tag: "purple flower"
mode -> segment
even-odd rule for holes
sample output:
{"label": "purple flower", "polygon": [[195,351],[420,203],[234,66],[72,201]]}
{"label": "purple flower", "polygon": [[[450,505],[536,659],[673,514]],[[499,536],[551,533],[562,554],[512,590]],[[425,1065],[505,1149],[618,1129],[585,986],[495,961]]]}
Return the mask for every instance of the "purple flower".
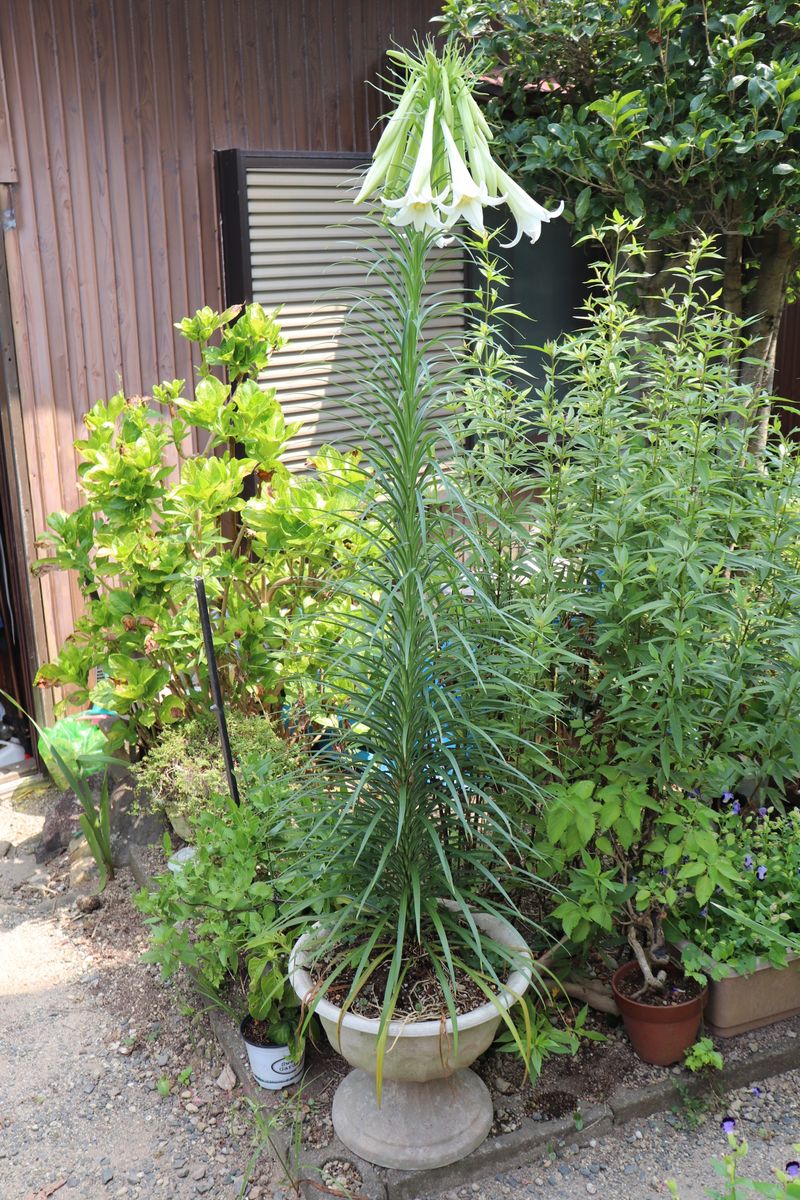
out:
{"label": "purple flower", "polygon": [[767,867],[764,865],[760,865],[757,869],[756,873],[759,881],[763,881],[766,877],[767,873]]}
{"label": "purple flower", "polygon": [[661,868],[659,872],[659,874],[663,876],[667,876],[669,871],[665,868]]}
{"label": "purple flower", "polygon": [[736,1126],[736,1122],[734,1118],[730,1116],[727,1116],[721,1121],[720,1126],[723,1132],[727,1134],[732,1134],[735,1130]]}
{"label": "purple flower", "polygon": [[700,909],[700,916],[704,918],[706,918],[708,914],[707,906]]}
{"label": "purple flower", "polygon": [[768,809],[764,806],[761,806],[758,810],[758,815],[763,818],[767,816]]}
{"label": "purple flower", "polygon": [[752,1095],[758,1098],[762,1095],[762,1091],[760,1087],[756,1086],[752,1086],[751,1091]]}
{"label": "purple flower", "polygon": [[730,791],[726,791],[723,793],[722,800],[726,803],[730,803],[734,798],[734,793]]}
{"label": "purple flower", "polygon": [[745,857],[744,862],[744,867],[747,871],[752,869],[754,860],[752,855],[748,853]]}
{"label": "purple flower", "polygon": [[797,1178],[800,1174],[800,1162],[794,1160],[787,1163],[785,1169],[787,1176],[791,1179]]}
{"label": "purple flower", "polygon": [[731,812],[735,815],[739,815],[741,811],[741,805],[739,801],[735,801],[732,806]]}

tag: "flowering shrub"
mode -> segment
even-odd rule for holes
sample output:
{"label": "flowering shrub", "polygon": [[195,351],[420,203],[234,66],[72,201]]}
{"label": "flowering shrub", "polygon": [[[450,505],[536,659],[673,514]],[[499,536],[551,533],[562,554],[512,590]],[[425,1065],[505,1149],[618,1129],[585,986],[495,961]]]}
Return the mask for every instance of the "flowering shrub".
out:
{"label": "flowering shrub", "polygon": [[[787,1162],[783,1169],[774,1168],[775,1183],[759,1182],[742,1177],[739,1173],[739,1165],[748,1154],[748,1142],[744,1139],[739,1139],[736,1134],[736,1119],[727,1115],[721,1122],[720,1126],[727,1139],[729,1149],[720,1162],[714,1162],[714,1167],[718,1174],[724,1177],[725,1187],[723,1191],[714,1190],[708,1193],[711,1200],[741,1200],[745,1193],[752,1193],[767,1197],[771,1200],[800,1200],[800,1161],[793,1159]],[[679,1200],[679,1193],[675,1181],[668,1181],[668,1189],[674,1200]],[[793,1147],[800,1157],[800,1143]]]}
{"label": "flowering shrub", "polygon": [[[309,699],[320,664],[319,645],[339,636],[337,624],[342,606],[328,601],[325,584],[341,570],[342,555],[358,548],[359,532],[353,519],[368,484],[355,456],[325,449],[315,461],[316,473],[298,479],[279,460],[294,426],[286,426],[276,394],[256,381],[283,342],[276,321],[257,304],[216,314],[208,307],[179,323],[180,333],[200,346],[200,376],[189,396],[181,379],[154,386],[152,398],[115,396],[86,414],[87,438],[77,444],[84,504],[72,513],[54,513],[49,519],[48,554],[33,569],[75,571],[85,609],[54,661],[40,668],[38,686],[64,688],[72,705],[92,702],[121,716],[128,740],[151,745],[163,726],[208,711],[206,665],[193,585],[198,574],[206,579],[224,699],[234,709],[249,714],[277,714],[288,699]],[[223,383],[212,372],[223,366],[231,382]]]}
{"label": "flowering shrub", "polygon": [[[763,806],[757,813],[741,814],[739,804],[729,792],[729,800],[722,813],[717,815],[718,839],[737,868],[738,880],[735,890],[736,907],[742,911],[734,914],[725,904],[690,905],[680,924],[681,933],[694,944],[684,952],[684,959],[691,966],[702,966],[704,961],[696,949],[741,973],[752,973],[760,957],[777,966],[784,966],[792,938],[800,948],[800,809],[784,814]],[[710,974],[722,976],[728,972],[711,970]]]}

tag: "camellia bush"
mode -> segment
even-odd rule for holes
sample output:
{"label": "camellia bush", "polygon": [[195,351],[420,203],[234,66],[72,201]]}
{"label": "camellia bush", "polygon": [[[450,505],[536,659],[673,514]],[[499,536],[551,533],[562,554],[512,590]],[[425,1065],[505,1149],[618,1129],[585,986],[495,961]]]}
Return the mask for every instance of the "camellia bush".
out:
{"label": "camellia bush", "polygon": [[[279,459],[295,427],[286,425],[275,391],[259,385],[258,378],[282,343],[278,323],[257,304],[220,313],[205,308],[179,323],[181,333],[200,347],[201,364],[194,390],[187,396],[184,381],[174,380],[154,387],[152,399],[118,394],[86,414],[87,438],[77,443],[84,504],[74,512],[52,514],[45,543],[50,553],[35,564],[35,572],[57,569],[75,571],[86,608],[54,661],[40,668],[38,686],[63,688],[69,704],[95,704],[121,716],[128,740],[148,746],[164,726],[208,711],[207,669],[194,590],[196,576],[205,578],[224,699],[238,713],[283,716],[283,723],[296,729],[299,719],[286,716],[286,706],[309,711],[320,666],[319,647],[341,634],[328,586],[337,573],[343,547],[357,553],[359,533],[354,517],[369,484],[354,455],[327,450],[314,460],[314,473],[293,477]],[[228,373],[225,384],[213,372],[221,367]]]}

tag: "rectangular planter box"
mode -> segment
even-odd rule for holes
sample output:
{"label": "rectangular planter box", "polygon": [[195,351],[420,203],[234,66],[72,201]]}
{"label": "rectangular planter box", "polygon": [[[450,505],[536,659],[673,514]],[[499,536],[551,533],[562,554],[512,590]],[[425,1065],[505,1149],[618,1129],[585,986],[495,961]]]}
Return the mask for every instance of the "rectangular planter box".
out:
{"label": "rectangular planter box", "polygon": [[730,1037],[800,1014],[800,956],[791,955],[785,968],[777,968],[768,963],[759,964],[753,973],[745,976],[731,971],[725,979],[709,980],[709,996],[704,1019],[712,1032],[722,1037]]}

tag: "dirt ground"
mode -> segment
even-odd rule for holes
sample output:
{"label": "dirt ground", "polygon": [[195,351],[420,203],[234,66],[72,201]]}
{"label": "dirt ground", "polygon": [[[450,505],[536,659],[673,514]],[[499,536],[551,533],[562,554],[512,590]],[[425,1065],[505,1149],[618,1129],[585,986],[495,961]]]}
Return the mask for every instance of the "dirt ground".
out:
{"label": "dirt ground", "polygon": [[229,1074],[204,1019],[180,987],[160,984],[156,970],[139,962],[144,945],[143,929],[129,900],[135,885],[125,870],[107,889],[95,910],[82,915],[70,890],[66,855],[39,867],[33,857],[48,796],[35,792],[22,799],[0,801],[0,1087],[0,1197],[4,1200],[106,1200],[111,1197],[183,1200],[206,1194],[215,1200],[282,1195],[266,1161],[249,1172],[257,1129]]}

